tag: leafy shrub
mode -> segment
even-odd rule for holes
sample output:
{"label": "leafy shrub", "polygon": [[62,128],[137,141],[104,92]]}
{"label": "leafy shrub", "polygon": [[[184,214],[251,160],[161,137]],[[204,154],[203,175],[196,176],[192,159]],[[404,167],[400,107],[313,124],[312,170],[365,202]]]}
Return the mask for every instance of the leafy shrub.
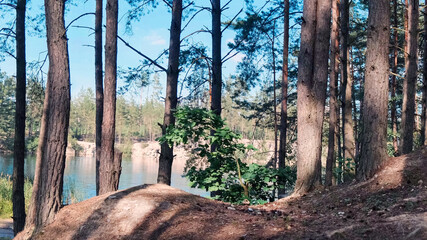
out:
{"label": "leafy shrub", "polygon": [[[225,121],[211,111],[197,108],[193,109],[186,107],[175,110],[176,122],[174,126],[169,126],[165,135],[157,140],[162,143],[167,142],[170,146],[182,144],[195,146],[192,151],[196,158],[208,162],[207,167],[192,166],[186,173],[187,178],[191,181],[191,187],[195,187],[218,193],[214,198],[227,202],[238,203],[248,200],[253,204],[263,203],[274,197],[272,194],[273,190],[279,188],[284,188],[285,184],[292,185],[295,181],[296,176],[295,171],[288,167],[280,170],[269,168],[255,164],[248,165],[242,162],[241,158],[247,156],[248,151],[257,150],[251,145],[246,145],[238,142],[241,136],[233,132],[226,126]],[[212,147],[216,150],[211,151]]]}
{"label": "leafy shrub", "polygon": [[[12,217],[13,214],[12,209],[12,188],[13,186],[11,176],[1,174],[0,177],[0,219],[3,218],[8,218]],[[24,184],[24,188],[25,204],[27,210],[28,208],[32,191],[32,183],[27,179],[26,179]]]}

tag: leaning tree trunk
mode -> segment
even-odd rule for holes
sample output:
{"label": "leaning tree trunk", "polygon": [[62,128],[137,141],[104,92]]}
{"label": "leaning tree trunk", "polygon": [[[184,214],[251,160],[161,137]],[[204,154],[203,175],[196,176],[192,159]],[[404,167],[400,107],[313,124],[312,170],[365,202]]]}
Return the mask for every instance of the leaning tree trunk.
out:
{"label": "leaning tree trunk", "polygon": [[[278,165],[279,169],[285,169],[286,153],[286,149],[287,127],[287,116],[288,82],[288,67],[289,45],[289,0],[284,0],[284,29],[283,56],[282,77],[282,81],[281,85],[282,89],[281,114],[280,125],[279,158]],[[278,191],[279,196],[285,194],[285,188],[279,188]]]}
{"label": "leaning tree trunk", "polygon": [[363,121],[361,142],[360,159],[357,174],[358,180],[365,180],[373,176],[376,170],[387,157],[387,123],[388,101],[388,85],[389,63],[388,55],[389,49],[390,21],[390,1],[386,0],[376,0],[374,1],[369,1],[368,32],[366,59],[366,66],[363,110],[362,115]]}
{"label": "leaning tree trunk", "polygon": [[392,71],[391,80],[391,110],[390,110],[393,139],[393,148],[396,155],[398,153],[397,130],[397,114],[396,109],[397,109],[396,105],[397,105],[396,97],[397,83],[396,76],[398,68],[398,17],[397,13],[398,5],[397,0],[393,0],[393,10],[394,14],[393,19],[393,29],[394,27],[393,36],[393,58],[391,62],[392,64]]}
{"label": "leaning tree trunk", "polygon": [[335,137],[338,128],[337,123],[338,125],[337,117],[338,113],[337,90],[338,79],[339,63],[338,59],[339,57],[339,34],[338,23],[339,15],[338,0],[332,0],[332,16],[331,39],[330,66],[331,66],[329,89],[330,93],[329,108],[329,120],[328,143],[328,153],[326,163],[326,167],[325,186],[330,186],[336,183],[335,182],[333,171],[335,167],[336,161],[336,152],[335,150],[337,141]]}
{"label": "leaning tree trunk", "polygon": [[298,98],[297,102],[298,112],[297,117],[298,127],[297,179],[295,187],[295,194],[300,195],[314,189],[316,186],[321,184],[321,158],[323,117],[325,104],[328,69],[328,62],[329,48],[330,32],[331,10],[331,0],[305,0],[304,2],[302,30],[301,31],[301,45],[298,63],[299,68],[298,73]]}
{"label": "leaning tree trunk", "polygon": [[26,104],[26,62],[25,27],[26,0],[18,0],[16,6],[16,85],[16,94],[15,96],[16,100],[15,123],[14,150],[13,175],[13,188],[12,192],[13,210],[13,227],[15,236],[18,232],[22,231],[25,225],[25,220],[26,216],[25,211],[24,182],[25,145],[25,126]]}
{"label": "leaning tree trunk", "polygon": [[105,77],[104,81],[105,87],[103,107],[102,133],[101,136],[101,151],[99,173],[99,194],[103,194],[109,192],[117,190],[119,181],[121,160],[120,154],[115,153],[114,145],[115,141],[115,122],[116,102],[117,70],[117,40],[118,8],[118,0],[107,0],[106,11],[106,15],[107,19],[106,24],[105,63]]}
{"label": "leaning tree trunk", "polygon": [[96,158],[96,194],[99,195],[99,173],[101,150],[102,129],[103,109],[103,88],[102,51],[102,16],[103,0],[96,0],[95,23],[95,74],[96,96]]}
{"label": "leaning tree trunk", "polygon": [[217,115],[221,115],[221,101],[222,79],[222,71],[221,48],[221,40],[222,36],[221,27],[221,7],[220,0],[211,0],[212,6],[212,95],[211,110],[215,112]]}
{"label": "leaning tree trunk", "polygon": [[39,143],[37,153],[35,173],[32,197],[26,221],[26,227],[30,232],[35,228],[37,229],[51,222],[60,208],[62,203],[63,180],[65,163],[70,107],[70,84],[69,63],[67,39],[64,23],[64,10],[66,0],[45,0],[45,10],[49,64],[48,77],[42,117],[41,123]]}
{"label": "leaning tree trunk", "polygon": [[[172,18],[170,32],[169,57],[168,63],[167,78],[166,90],[165,107],[164,120],[162,128],[162,134],[164,135],[168,126],[175,124],[175,117],[172,115],[177,106],[177,87],[179,72],[180,37],[181,31],[182,9],[182,0],[174,0],[173,3],[172,14]],[[173,159],[173,147],[168,145],[166,142],[161,145],[161,151],[159,161],[159,165],[157,182],[170,185],[171,181],[171,175]]]}
{"label": "leaning tree trunk", "polygon": [[413,147],[413,136],[415,120],[415,97],[416,93],[417,71],[417,42],[418,38],[417,35],[418,19],[419,15],[418,10],[419,4],[419,0],[409,0],[407,5],[408,33],[408,39],[406,47],[405,62],[406,76],[403,85],[403,93],[402,114],[401,129],[400,154],[406,154],[412,151]]}
{"label": "leaning tree trunk", "polygon": [[[423,63],[423,78],[422,99],[422,106],[421,133],[421,137],[420,142],[423,146],[427,144],[426,138],[427,134],[427,127],[426,129],[427,121],[427,36],[427,18],[424,14],[424,29],[423,38],[424,42]],[[425,2],[425,4],[427,4],[427,0]]]}

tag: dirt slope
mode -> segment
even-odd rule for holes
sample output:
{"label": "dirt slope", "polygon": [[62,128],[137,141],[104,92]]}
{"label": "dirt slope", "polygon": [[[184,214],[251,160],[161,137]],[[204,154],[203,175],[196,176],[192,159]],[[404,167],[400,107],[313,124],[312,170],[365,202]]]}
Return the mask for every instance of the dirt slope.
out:
{"label": "dirt slope", "polygon": [[[414,239],[427,239],[427,147],[410,155],[389,159],[377,176],[369,181],[317,191],[311,194],[297,198],[291,197],[261,206],[234,206],[203,198],[163,185],[144,185],[97,197],[65,207],[59,213],[54,222],[35,235],[34,239],[244,239]],[[23,239],[21,234],[16,239]]]}

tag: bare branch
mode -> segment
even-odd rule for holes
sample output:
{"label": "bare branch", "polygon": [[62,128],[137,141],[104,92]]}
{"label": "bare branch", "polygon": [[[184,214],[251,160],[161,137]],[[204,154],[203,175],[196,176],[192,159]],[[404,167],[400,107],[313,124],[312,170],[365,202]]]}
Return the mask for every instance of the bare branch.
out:
{"label": "bare branch", "polygon": [[82,14],[76,18],[71,21],[67,26],[65,29],[67,31],[70,26],[76,21],[81,18],[88,15],[95,15],[95,13],[93,12],[88,12],[90,13],[86,13]]}
{"label": "bare branch", "polygon": [[169,4],[166,0],[163,0],[164,3],[172,9],[173,7],[173,6]]}
{"label": "bare branch", "polygon": [[239,53],[240,52],[235,52],[234,54],[225,59],[223,57],[222,63],[224,63],[231,59]]}
{"label": "bare branch", "polygon": [[16,9],[16,5],[10,3],[6,3],[0,2],[0,6],[5,6],[12,7],[10,8]]}
{"label": "bare branch", "polygon": [[243,7],[241,10],[240,8],[240,11],[232,18],[221,32],[222,33],[229,27],[238,16],[238,14],[239,16],[242,11],[243,11]]}
{"label": "bare branch", "polygon": [[200,29],[200,30],[193,32],[189,34],[183,38],[182,38],[180,42],[184,42],[182,41],[189,37],[193,35],[198,33],[207,32],[206,30],[202,29]]}
{"label": "bare branch", "polygon": [[230,0],[225,4],[224,5],[221,9],[221,11],[224,11],[228,5],[233,1],[231,0]]}
{"label": "bare branch", "polygon": [[71,27],[78,28],[88,29],[94,31],[96,30],[92,27],[87,26],[75,25],[77,26],[73,26]]}
{"label": "bare branch", "polygon": [[199,10],[195,13],[193,15],[188,21],[185,26],[181,29],[181,31],[182,33],[185,29],[191,22],[195,17],[197,15],[201,12],[205,10],[206,9],[201,9]]}
{"label": "bare branch", "polygon": [[133,47],[131,45],[118,35],[117,34],[117,38],[122,41],[125,45],[134,51],[138,54],[146,59],[151,62],[151,63],[165,72],[167,72],[167,69],[160,65],[154,60],[153,60]]}
{"label": "bare branch", "polygon": [[6,53],[10,56],[14,58],[15,60],[16,58],[16,56],[12,54],[12,53],[8,51],[3,51]]}
{"label": "bare branch", "polygon": [[184,6],[182,10],[184,11],[184,10],[194,4],[194,1],[190,2],[187,6]]}

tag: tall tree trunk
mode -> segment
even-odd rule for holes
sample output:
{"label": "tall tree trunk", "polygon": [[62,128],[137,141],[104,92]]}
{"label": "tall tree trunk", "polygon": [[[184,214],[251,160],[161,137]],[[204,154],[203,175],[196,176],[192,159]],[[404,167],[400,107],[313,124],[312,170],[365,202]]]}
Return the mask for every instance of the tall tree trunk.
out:
{"label": "tall tree trunk", "polygon": [[[283,55],[282,78],[282,82],[281,84],[282,90],[281,111],[280,130],[279,157],[279,166],[278,164],[279,169],[284,169],[286,161],[286,149],[287,127],[287,116],[288,82],[288,66],[289,44],[289,0],[284,0],[284,26]],[[279,188],[278,192],[279,196],[285,194],[285,188]]]}
{"label": "tall tree trunk", "polygon": [[407,5],[408,33],[408,39],[406,47],[405,60],[405,67],[406,71],[405,78],[403,85],[403,93],[402,114],[401,129],[400,154],[406,154],[412,151],[413,147],[413,136],[415,120],[415,98],[416,92],[417,70],[417,42],[418,38],[417,35],[419,15],[418,10],[419,4],[419,0],[409,0]]}
{"label": "tall tree trunk", "polygon": [[[182,0],[174,0],[173,3],[172,14],[172,18],[170,32],[169,55],[167,75],[165,106],[164,120],[162,128],[162,134],[165,134],[168,126],[175,124],[175,118],[173,115],[173,110],[175,110],[177,106],[177,87],[179,72],[180,37],[181,31],[182,9]],[[170,185],[171,181],[171,175],[173,159],[173,148],[166,143],[161,144],[161,151],[159,161],[159,166],[157,182]]]}
{"label": "tall tree trunk", "polygon": [[[421,118],[422,116],[421,123],[421,139],[420,143],[423,145],[427,144],[426,138],[427,134],[427,127],[426,129],[427,121],[427,36],[427,18],[425,14],[426,12],[424,9],[424,31],[423,35],[424,41],[423,64],[423,78],[422,99],[422,113]],[[425,5],[427,4],[427,0],[425,0]]]}
{"label": "tall tree trunk", "polygon": [[45,0],[45,9],[49,63],[48,77],[41,123],[39,143],[37,151],[37,155],[32,197],[26,221],[26,228],[31,232],[35,226],[36,229],[51,222],[61,206],[62,201],[63,181],[65,162],[70,109],[70,86],[69,63],[67,39],[64,23],[64,12],[66,0]]}
{"label": "tall tree trunk", "polygon": [[101,141],[101,150],[99,174],[99,194],[103,194],[109,192],[118,190],[118,180],[120,173],[120,164],[116,161],[121,161],[116,156],[114,147],[115,139],[115,124],[116,102],[117,70],[117,39],[118,7],[118,0],[107,0],[106,11],[106,29],[105,52],[105,77],[104,81],[105,87],[103,107],[103,113]]}
{"label": "tall tree trunk", "polygon": [[398,152],[397,134],[397,130],[396,97],[397,84],[396,75],[397,74],[398,56],[398,11],[397,13],[398,5],[397,0],[393,0],[393,12],[394,10],[393,23],[394,30],[393,33],[393,58],[391,62],[392,64],[392,72],[394,73],[391,77],[391,100],[392,98],[391,105],[391,119],[393,138],[393,148],[396,155]]}
{"label": "tall tree trunk", "polygon": [[331,0],[304,0],[303,19],[301,34],[301,45],[298,63],[299,68],[298,73],[298,98],[297,102],[298,112],[297,116],[298,126],[298,130],[297,177],[295,188],[295,194],[300,195],[309,191],[321,184],[321,158],[323,117],[325,104],[328,69],[328,62],[329,48],[330,33],[331,11]]}
{"label": "tall tree trunk", "polygon": [[[352,116],[352,98],[353,80],[351,72],[350,54],[349,47],[347,47],[347,78],[345,90],[346,91],[344,101],[344,118],[343,127],[345,128],[344,132],[347,133],[343,136],[344,140],[344,153],[346,161],[344,162],[346,163],[344,167],[347,168],[348,159],[350,163],[355,163],[355,141],[354,128],[354,124]],[[346,169],[344,176],[344,182],[351,181],[355,174],[355,168]]]}
{"label": "tall tree trunk", "polygon": [[102,129],[103,109],[103,75],[102,64],[102,26],[103,4],[103,0],[96,0],[95,23],[95,74],[96,96],[96,158],[96,194],[99,195],[99,173],[101,150]]}
{"label": "tall tree trunk", "polygon": [[276,102],[277,104],[276,85],[276,58],[274,44],[275,46],[275,23],[274,23],[272,40],[271,42],[272,46],[271,47],[272,53],[272,57],[273,77],[273,104],[274,124],[274,167],[276,170],[277,166],[277,159],[278,141],[277,140],[278,130],[277,107]]}
{"label": "tall tree trunk", "polygon": [[15,236],[18,232],[22,231],[25,225],[25,220],[26,216],[25,211],[24,182],[25,145],[25,126],[26,104],[26,59],[25,26],[26,0],[18,0],[16,6],[16,85],[16,94],[15,96],[16,100],[15,123],[14,150],[13,175],[13,188],[12,192],[13,208],[13,227]]}
{"label": "tall tree trunk", "polygon": [[[341,3],[341,37],[341,73],[342,78],[341,93],[342,115],[343,157],[344,163],[346,163],[347,159],[351,159],[350,161],[354,160],[355,145],[354,138],[352,115],[352,104],[351,100],[352,90],[352,82],[349,76],[349,53],[348,49],[349,25],[349,0],[342,0]],[[346,174],[344,174],[345,179],[343,181],[348,180]],[[346,167],[346,164],[343,165],[343,171]]]}
{"label": "tall tree trunk", "polygon": [[337,92],[339,64],[338,58],[339,58],[339,15],[338,0],[332,0],[332,16],[331,39],[330,64],[331,67],[329,87],[330,91],[329,112],[329,121],[328,144],[328,153],[326,163],[326,167],[325,186],[332,186],[335,182],[333,171],[335,167],[336,161],[336,151],[335,151],[337,139],[335,137],[338,126],[337,127],[338,122],[337,119],[338,111]]}
{"label": "tall tree trunk", "polygon": [[212,6],[212,99],[211,108],[217,115],[221,115],[221,101],[222,79],[222,71],[221,48],[221,40],[222,36],[221,25],[221,5],[220,0],[211,0]]}
{"label": "tall tree trunk", "polygon": [[366,66],[363,110],[362,114],[363,121],[359,168],[357,172],[357,176],[359,180],[365,180],[373,176],[376,170],[387,157],[387,123],[388,101],[388,78],[389,64],[388,59],[390,27],[390,0],[376,0],[374,1],[369,1],[368,32],[366,59]]}

